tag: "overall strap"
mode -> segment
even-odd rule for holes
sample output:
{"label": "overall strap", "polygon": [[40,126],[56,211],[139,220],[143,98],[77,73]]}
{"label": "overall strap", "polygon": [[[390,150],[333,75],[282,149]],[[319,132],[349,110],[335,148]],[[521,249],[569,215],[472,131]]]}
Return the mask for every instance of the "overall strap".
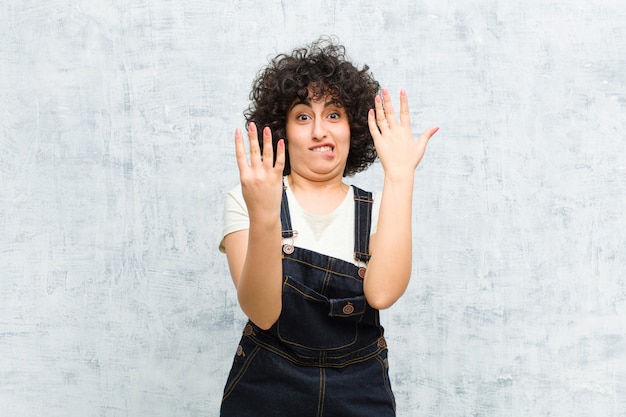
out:
{"label": "overall strap", "polygon": [[287,196],[285,187],[283,187],[282,199],[281,206],[281,218],[282,238],[290,238],[294,236],[294,231],[292,228],[290,215]]}
{"label": "overall strap", "polygon": [[369,247],[371,223],[373,200],[372,193],[362,190],[355,186],[352,186],[354,191],[355,223],[354,255],[356,260],[366,263],[370,258]]}

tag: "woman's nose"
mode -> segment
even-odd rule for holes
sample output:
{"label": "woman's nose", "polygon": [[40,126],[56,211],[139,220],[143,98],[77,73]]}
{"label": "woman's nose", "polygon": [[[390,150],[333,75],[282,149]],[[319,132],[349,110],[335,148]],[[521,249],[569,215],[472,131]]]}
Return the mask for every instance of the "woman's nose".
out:
{"label": "woman's nose", "polygon": [[325,138],[327,133],[325,124],[324,123],[323,119],[319,118],[316,118],[314,122],[313,131],[313,138],[319,140]]}

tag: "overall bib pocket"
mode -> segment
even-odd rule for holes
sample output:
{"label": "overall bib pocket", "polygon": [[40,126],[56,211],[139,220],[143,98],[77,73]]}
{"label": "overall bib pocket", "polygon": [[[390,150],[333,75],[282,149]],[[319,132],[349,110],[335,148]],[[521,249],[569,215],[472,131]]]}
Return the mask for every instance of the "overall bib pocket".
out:
{"label": "overall bib pocket", "polygon": [[330,299],[306,286],[289,276],[286,276],[283,283],[283,311],[277,323],[277,334],[282,341],[296,346],[317,350],[338,349],[352,345],[356,342],[358,335],[358,325],[362,318],[365,311],[366,304],[364,296],[339,299]]}

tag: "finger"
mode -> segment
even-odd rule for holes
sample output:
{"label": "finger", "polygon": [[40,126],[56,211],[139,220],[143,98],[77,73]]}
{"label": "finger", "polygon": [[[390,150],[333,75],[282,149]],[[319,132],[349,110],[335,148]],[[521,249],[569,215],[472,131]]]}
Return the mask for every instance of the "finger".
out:
{"label": "finger", "polygon": [[241,129],[237,128],[235,132],[235,152],[237,164],[239,169],[240,173],[246,168],[248,167],[248,162],[246,154],[245,147],[242,134]]}
{"label": "finger", "polygon": [[405,90],[403,88],[400,93],[400,122],[402,126],[406,128],[410,128],[410,115],[408,103],[408,98]]}
{"label": "finger", "polygon": [[377,95],[375,99],[375,110],[376,122],[379,129],[382,134],[389,130],[389,124],[386,119],[384,111],[381,97]]}
{"label": "finger", "polygon": [[375,115],[375,111],[374,109],[370,109],[368,113],[368,126],[371,134],[374,140],[375,141],[376,141],[380,138],[381,134],[380,130],[379,129]]}
{"label": "finger", "polygon": [[286,159],[285,150],[285,146],[284,139],[280,139],[277,144],[276,156],[276,160],[274,166],[274,168],[282,173],[284,169]]}
{"label": "finger", "polygon": [[387,122],[390,127],[394,127],[397,124],[391,97],[387,89],[383,87],[382,94],[384,106],[384,114]]}
{"label": "finger", "polygon": [[255,166],[261,161],[260,148],[258,134],[256,124],[250,121],[248,132],[249,140],[250,164],[251,166]]}
{"label": "finger", "polygon": [[273,163],[273,154],[272,137],[271,130],[268,126],[263,129],[263,142],[262,159],[265,164],[269,164],[270,167]]}
{"label": "finger", "polygon": [[427,129],[419,136],[417,144],[418,148],[419,149],[421,153],[425,152],[426,147],[430,139],[439,129],[439,127],[435,127],[433,128]]}

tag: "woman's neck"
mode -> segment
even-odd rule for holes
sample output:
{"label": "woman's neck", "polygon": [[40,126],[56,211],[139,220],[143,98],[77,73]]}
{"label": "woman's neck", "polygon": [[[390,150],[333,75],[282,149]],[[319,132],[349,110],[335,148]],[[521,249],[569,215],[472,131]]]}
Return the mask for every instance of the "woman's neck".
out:
{"label": "woman's neck", "polygon": [[342,203],[346,196],[349,186],[343,182],[341,177],[326,181],[312,181],[296,175],[290,175],[286,177],[288,185],[301,207],[306,211],[314,215],[325,215],[331,213]]}

